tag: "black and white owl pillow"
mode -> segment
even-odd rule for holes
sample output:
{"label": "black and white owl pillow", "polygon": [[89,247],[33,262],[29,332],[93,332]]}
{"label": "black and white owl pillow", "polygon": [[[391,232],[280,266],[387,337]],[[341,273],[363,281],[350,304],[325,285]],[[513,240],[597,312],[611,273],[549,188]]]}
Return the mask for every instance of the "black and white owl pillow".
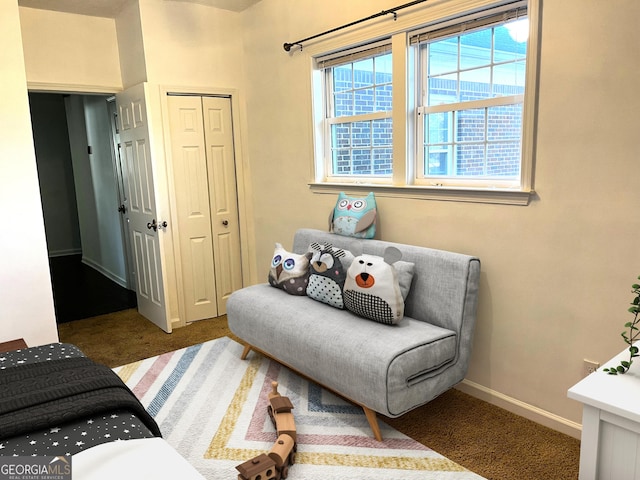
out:
{"label": "black and white owl pillow", "polygon": [[335,247],[330,244],[319,244],[315,242],[310,245],[309,250],[311,254],[309,280],[307,287],[307,296],[313,299],[337,308],[344,309],[343,295],[343,291],[347,270],[354,258],[352,254],[347,250]]}
{"label": "black and white owl pillow", "polygon": [[279,288],[293,295],[306,295],[306,291],[309,275],[309,265],[310,253],[302,254],[291,253],[284,249],[280,243],[276,243],[274,252],[268,277],[269,284],[274,287]]}
{"label": "black and white owl pillow", "polygon": [[348,270],[345,282],[343,295],[346,309],[362,317],[386,324],[397,324],[404,316],[404,301],[399,283],[398,274],[393,264],[401,259],[402,253],[396,247],[387,247],[383,257],[364,254],[355,258]]}

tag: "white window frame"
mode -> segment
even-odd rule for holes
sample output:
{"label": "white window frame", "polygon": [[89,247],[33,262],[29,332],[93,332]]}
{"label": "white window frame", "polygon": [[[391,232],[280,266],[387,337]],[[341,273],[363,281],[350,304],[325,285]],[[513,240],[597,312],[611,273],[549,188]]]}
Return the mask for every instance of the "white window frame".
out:
{"label": "white window frame", "polygon": [[[424,158],[424,121],[429,113],[451,113],[469,110],[484,110],[486,115],[489,108],[499,106],[524,105],[525,94],[509,95],[498,96],[477,100],[431,105],[424,105],[427,95],[426,91],[428,79],[423,75],[426,70],[426,55],[416,52],[419,57],[417,68],[417,78],[416,107],[415,176],[413,180],[416,185],[494,189],[499,188],[520,189],[522,177],[515,179],[505,179],[497,177],[459,177],[451,174],[447,175],[426,175],[421,173],[425,170],[424,162],[429,160]],[[504,7],[471,15],[467,18],[457,19],[444,27],[437,25],[419,32],[412,32],[410,42],[416,50],[422,49],[419,37],[424,36],[430,41],[435,41],[446,38],[457,37],[466,33],[494,27],[504,22],[511,21],[526,17],[526,6],[527,2],[523,0],[514,4],[509,4]],[[523,156],[521,152],[520,157],[520,171],[522,171]],[[524,134],[521,130],[520,141],[522,142]],[[442,29],[446,33],[438,33]],[[524,129],[524,113],[522,121]],[[478,25],[473,25],[474,20]],[[489,66],[493,66],[493,60]]]}
{"label": "white window frame", "polygon": [[[525,91],[523,103],[523,124],[520,180],[517,185],[500,185],[495,181],[491,185],[465,184],[430,184],[416,181],[416,155],[415,146],[417,142],[416,107],[416,53],[409,44],[409,36],[415,32],[444,22],[455,23],[455,19],[489,10],[519,3],[512,0],[449,0],[444,2],[425,3],[423,7],[398,17],[396,22],[382,22],[352,33],[328,38],[304,49],[309,58],[312,75],[314,134],[314,179],[308,184],[314,193],[334,194],[341,190],[355,194],[373,191],[379,196],[518,205],[527,205],[535,195],[533,183],[534,173],[534,151],[535,139],[540,16],[540,0],[530,0],[526,2],[530,28],[527,51]],[[323,117],[323,73],[318,67],[316,59],[332,52],[336,52],[391,36],[393,59],[393,174],[391,179],[386,178],[381,181],[373,181],[369,178],[334,178],[327,176],[326,153],[327,123]]]}
{"label": "white window frame", "polygon": [[[324,110],[323,161],[324,165],[322,170],[325,181],[331,183],[357,183],[390,184],[391,180],[390,176],[360,175],[338,175],[333,173],[333,164],[331,138],[331,129],[333,125],[345,123],[367,122],[392,118],[393,110],[389,110],[359,114],[349,116],[333,117],[328,113],[333,110],[333,95],[331,70],[322,71],[324,96],[323,105]],[[391,42],[389,38],[349,50],[347,53],[339,52],[316,59],[319,68],[324,68],[327,63],[332,67],[351,63],[386,54],[391,53]]]}

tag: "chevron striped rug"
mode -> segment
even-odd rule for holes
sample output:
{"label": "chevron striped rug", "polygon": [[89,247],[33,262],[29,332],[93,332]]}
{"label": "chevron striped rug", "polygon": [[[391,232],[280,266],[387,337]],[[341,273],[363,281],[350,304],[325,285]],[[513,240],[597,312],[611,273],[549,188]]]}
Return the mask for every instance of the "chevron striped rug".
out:
{"label": "chevron striped rug", "polygon": [[478,480],[482,478],[381,422],[383,443],[373,439],[362,410],[346,402],[272,361],[252,351],[246,361],[240,359],[243,346],[225,337],[130,364],[114,369],[141,401],[158,423],[165,439],[209,480],[237,478],[236,466],[259,454],[268,452],[276,438],[274,429],[267,413],[267,395],[274,380],[279,382],[278,391],[292,400],[298,436],[298,453],[289,473],[289,479],[319,480],[333,479]]}

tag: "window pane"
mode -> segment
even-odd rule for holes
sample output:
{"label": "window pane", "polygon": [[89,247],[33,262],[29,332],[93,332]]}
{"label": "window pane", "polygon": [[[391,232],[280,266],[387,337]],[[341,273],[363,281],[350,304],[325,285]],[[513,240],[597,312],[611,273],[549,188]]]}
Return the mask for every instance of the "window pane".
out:
{"label": "window pane", "polygon": [[444,176],[449,175],[450,171],[449,171],[453,156],[453,147],[450,145],[442,145],[444,146],[427,147],[425,151],[425,156],[428,160],[425,164],[425,175],[440,176]]}
{"label": "window pane", "polygon": [[373,58],[363,60],[353,63],[354,77],[354,88],[360,88],[369,86],[373,85],[374,81],[373,75],[374,71],[373,67],[374,65]]}
{"label": "window pane", "polygon": [[488,66],[487,68],[476,69],[460,73],[460,101],[468,101],[489,98],[491,97],[491,70]]}
{"label": "window pane", "polygon": [[331,127],[332,145],[334,149],[339,149],[348,147],[351,143],[350,130],[350,124],[336,124]]}
{"label": "window pane", "polygon": [[505,142],[494,144],[489,144],[487,151],[487,175],[494,177],[519,178],[520,172],[521,142],[519,140],[511,142]]}
{"label": "window pane", "polygon": [[374,88],[369,88],[367,89],[361,89],[355,91],[355,109],[354,114],[358,115],[361,114],[370,113],[374,111]]}
{"label": "window pane", "polygon": [[392,58],[391,54],[387,54],[374,58],[376,75],[375,82],[378,86],[379,85],[387,83],[391,83],[392,77]]}
{"label": "window pane", "polygon": [[355,175],[368,175],[372,173],[372,166],[371,151],[368,149],[353,149],[352,152],[352,165],[353,169],[351,173]]}
{"label": "window pane", "polygon": [[471,109],[455,112],[456,132],[456,143],[483,142],[485,138],[485,109]]}
{"label": "window pane", "polygon": [[431,43],[428,47],[428,74],[431,76],[458,71],[458,38],[455,37]]}
{"label": "window pane", "polygon": [[528,18],[525,17],[516,21],[513,21],[503,25],[495,27],[494,62],[510,61],[517,60],[523,60],[526,56],[527,50],[528,28]]}
{"label": "window pane", "polygon": [[385,86],[375,87],[375,100],[374,111],[392,111],[392,87],[390,84]]}
{"label": "window pane", "polygon": [[488,108],[487,119],[487,134],[489,143],[502,140],[512,140],[521,138],[522,128],[522,104],[514,104],[510,105],[493,107]]}
{"label": "window pane", "polygon": [[373,127],[372,142],[372,146],[390,146],[392,143],[392,121],[391,117],[386,119],[378,120],[373,121],[372,129]]}
{"label": "window pane", "polygon": [[453,103],[458,101],[458,74],[456,73],[432,78],[429,78],[428,82],[427,105],[437,105],[447,103]]}
{"label": "window pane", "polygon": [[331,126],[332,150],[332,169],[334,175],[361,175],[390,176],[392,172],[393,151],[391,146],[392,140],[392,122],[390,118],[380,120],[335,124]]}
{"label": "window pane", "polygon": [[[494,178],[511,180],[519,178],[520,171],[523,104],[521,100],[525,85],[526,37],[514,35],[513,28],[500,25],[421,45],[418,54],[426,56],[426,62],[418,63],[426,67],[423,87],[426,92],[425,107],[439,106],[438,110],[452,103],[450,111],[429,113],[419,116],[425,145],[420,146],[419,157],[423,163],[418,170],[422,176],[480,179]],[[497,97],[516,96],[511,105],[498,105]],[[523,28],[528,25],[526,17],[520,23],[512,22]],[[466,108],[465,102],[475,102],[474,108]]]}
{"label": "window pane", "polygon": [[351,145],[355,147],[364,146],[371,146],[371,129],[370,122],[354,122],[351,127],[352,136],[351,141]]}
{"label": "window pane", "polygon": [[332,153],[332,168],[335,175],[345,175],[351,173],[351,167],[350,150],[334,150]]}
{"label": "window pane", "polygon": [[491,65],[492,28],[479,31],[460,36],[460,69],[462,70],[482,66]]}
{"label": "window pane", "polygon": [[334,107],[335,117],[348,116],[353,114],[353,91],[347,91],[349,92],[339,93],[334,95]]}
{"label": "window pane", "polygon": [[332,79],[333,97],[333,104],[327,107],[328,118],[350,117],[348,122],[331,124],[331,175],[372,176],[390,176],[392,169],[392,122],[390,117],[379,120],[361,119],[379,112],[392,112],[392,57],[390,53],[379,56],[365,59],[327,70],[327,78]]}
{"label": "window pane", "polygon": [[443,112],[441,113],[428,114],[425,120],[426,130],[425,138],[427,139],[427,143],[432,145],[446,143],[450,142],[451,137],[453,130],[452,122],[453,114],[450,112]]}
{"label": "window pane", "polygon": [[338,92],[349,89],[353,88],[352,64],[347,64],[333,68],[333,88],[334,92]]}
{"label": "window pane", "polygon": [[456,175],[461,176],[481,176],[485,175],[485,153],[484,144],[471,144],[467,145],[463,144],[459,144],[456,148]]}
{"label": "window pane", "polygon": [[494,67],[493,82],[493,96],[500,96],[522,94],[524,93],[525,79],[525,65],[524,61],[520,61],[506,64],[498,65]]}
{"label": "window pane", "polygon": [[381,176],[390,176],[392,173],[392,164],[393,152],[392,148],[374,148],[372,151],[373,164],[374,168],[373,174]]}

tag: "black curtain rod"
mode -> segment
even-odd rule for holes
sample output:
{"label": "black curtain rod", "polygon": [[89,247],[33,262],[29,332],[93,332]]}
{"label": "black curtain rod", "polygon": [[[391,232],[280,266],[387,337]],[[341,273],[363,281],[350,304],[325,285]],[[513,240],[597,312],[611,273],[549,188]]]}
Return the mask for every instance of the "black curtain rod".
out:
{"label": "black curtain rod", "polygon": [[337,31],[381,16],[393,14],[395,21],[397,18],[396,10],[397,11],[429,0],[416,0],[411,2],[386,10],[358,20],[332,29],[291,43],[284,43],[283,47],[285,51],[289,52],[294,45],[298,45],[302,50],[302,43]]}

